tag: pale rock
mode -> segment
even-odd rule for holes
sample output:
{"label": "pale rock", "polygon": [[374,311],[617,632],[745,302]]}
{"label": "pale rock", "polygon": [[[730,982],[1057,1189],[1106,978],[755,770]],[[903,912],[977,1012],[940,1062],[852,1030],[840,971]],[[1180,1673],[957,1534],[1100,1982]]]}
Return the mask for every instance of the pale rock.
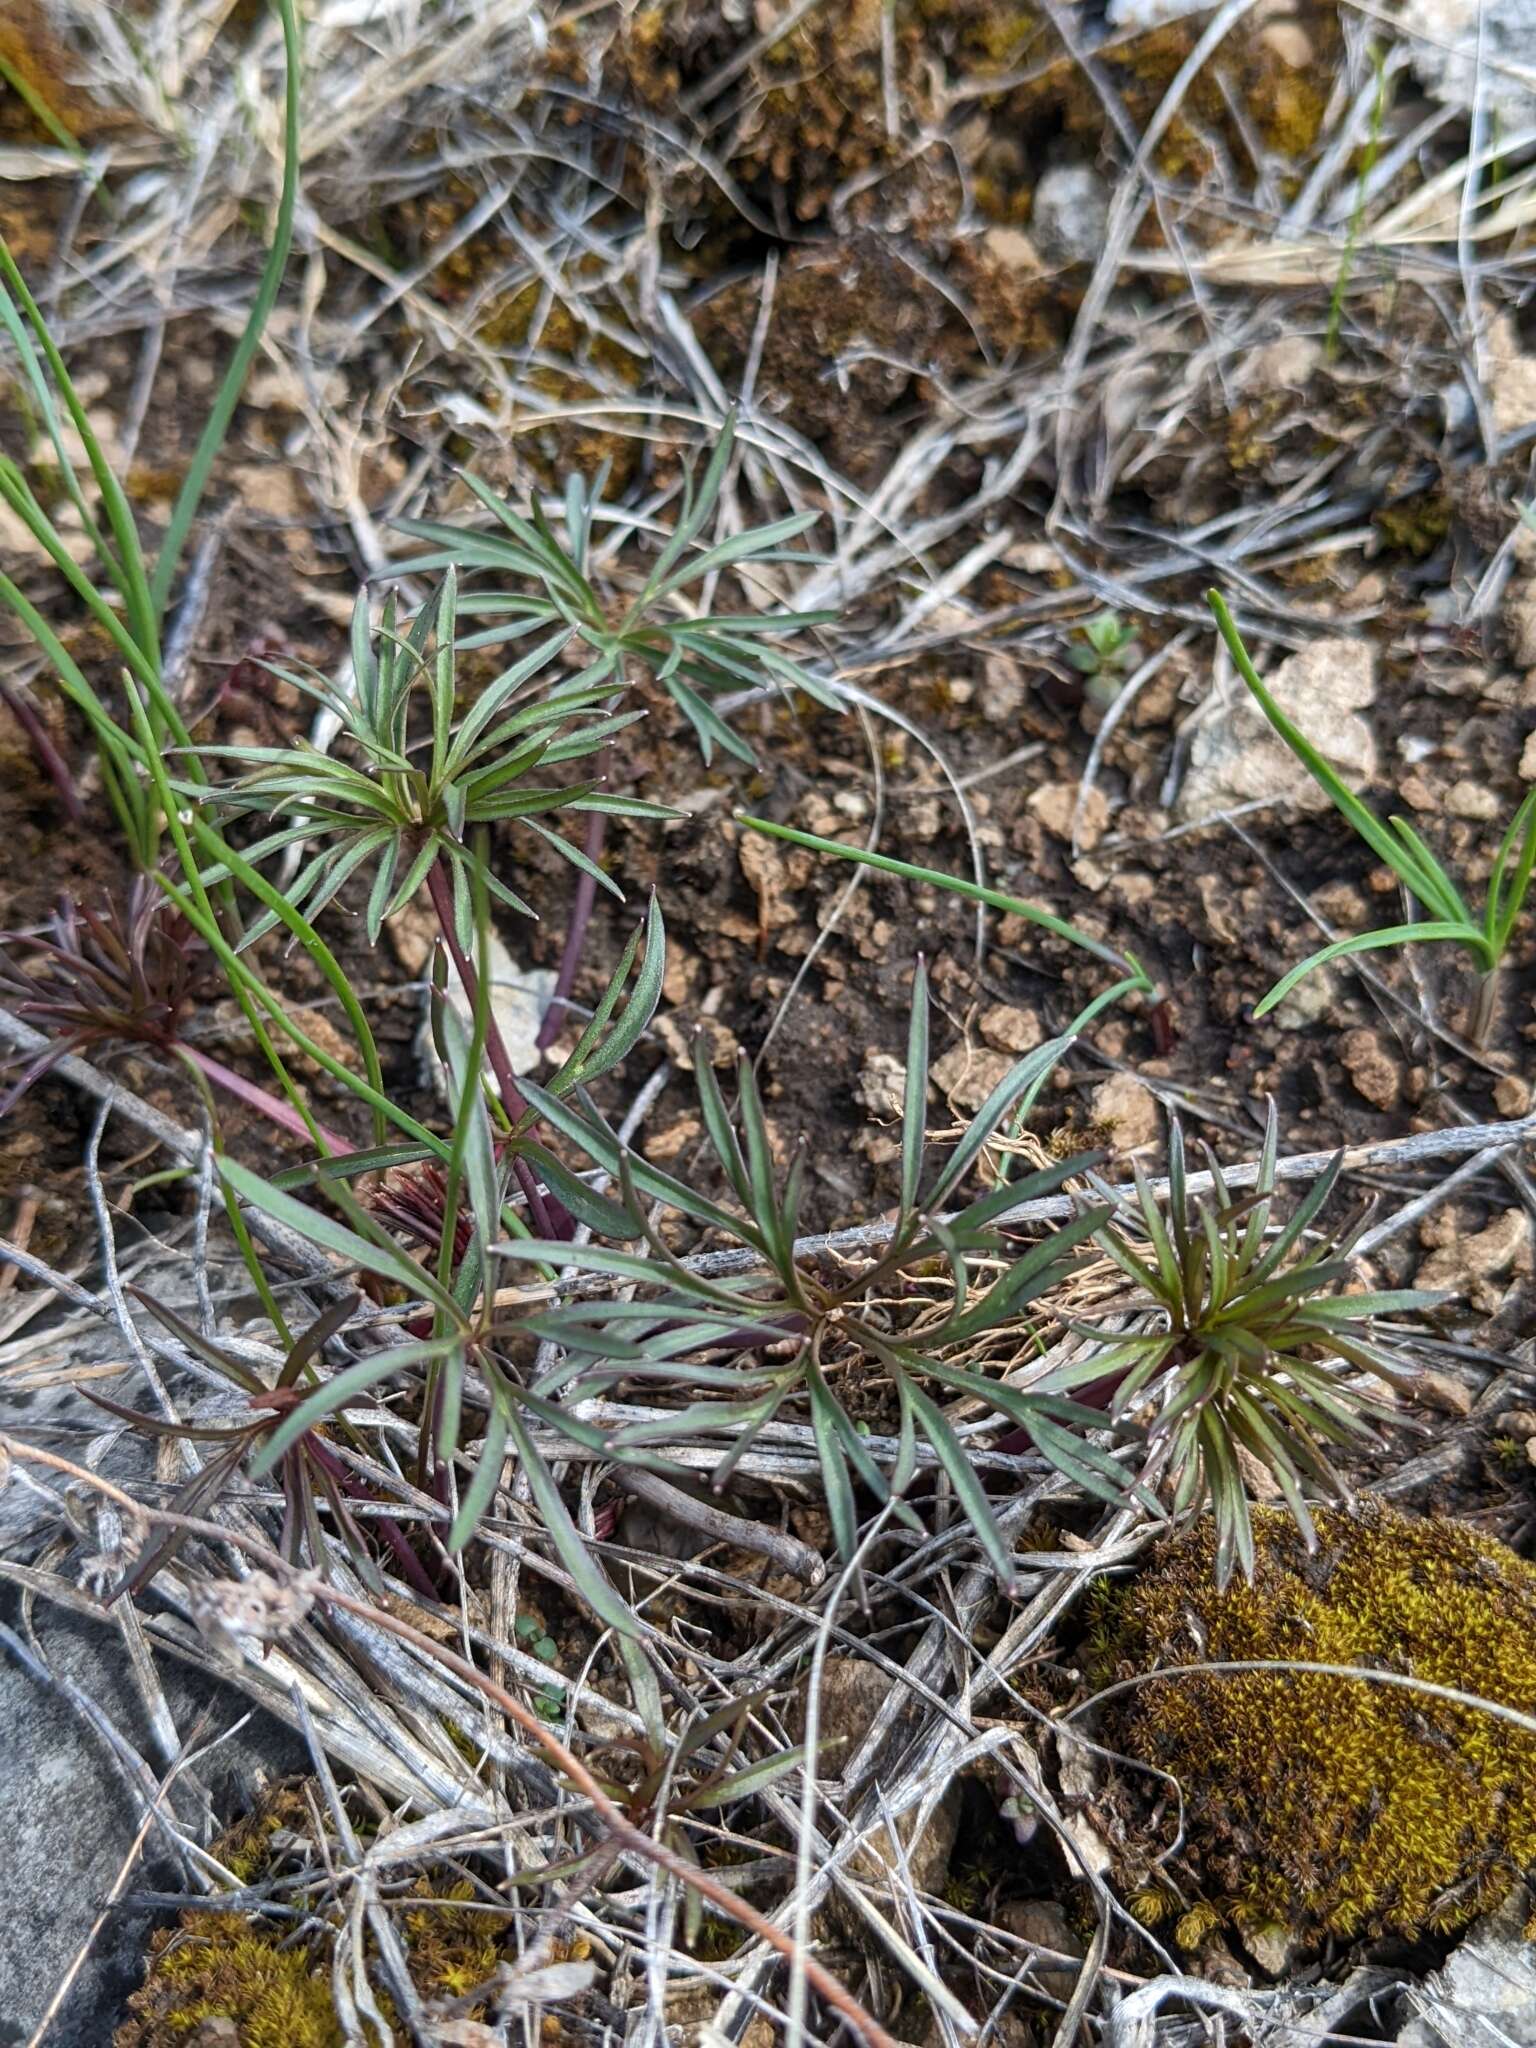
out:
{"label": "pale rock", "polygon": [[1398,34],[1411,37],[1410,53],[1413,70],[1430,96],[1446,104],[1470,111],[1479,94],[1485,110],[1508,126],[1528,125],[1536,114],[1536,0],[1404,0],[1394,25]]}
{"label": "pale rock", "polygon": [[1462,1381],[1449,1373],[1425,1370],[1417,1374],[1412,1390],[1421,1403],[1441,1413],[1463,1418],[1471,1413],[1474,1403],[1474,1392]]}
{"label": "pale rock", "polygon": [[1315,967],[1310,975],[1303,975],[1292,991],[1280,999],[1266,1020],[1270,1024],[1278,1024],[1281,1030],[1304,1030],[1331,1012],[1338,983],[1331,967]]}
{"label": "pale rock", "polygon": [[1527,1408],[1501,1412],[1495,1418],[1495,1427],[1498,1432],[1522,1442],[1529,1442],[1536,1438],[1536,1410]]}
{"label": "pale rock", "polygon": [[1261,1502],[1275,1502],[1283,1499],[1283,1491],[1272,1469],[1244,1446],[1236,1445],[1236,1452],[1239,1468],[1251,1498]]}
{"label": "pale rock", "polygon": [[1530,1082],[1523,1076],[1511,1074],[1501,1077],[1495,1084],[1492,1092],[1495,1106],[1501,1117],[1512,1120],[1525,1117],[1531,1109],[1532,1093]]}
{"label": "pale rock", "polygon": [[1039,253],[1030,237],[1018,228],[1001,225],[987,229],[982,239],[986,252],[1005,268],[1024,275],[1037,275],[1045,269]]}
{"label": "pale rock", "polygon": [[1306,70],[1315,60],[1315,44],[1301,23],[1292,18],[1271,22],[1260,31],[1259,40],[1281,64],[1294,71]]}
{"label": "pale rock", "polygon": [[1368,914],[1367,907],[1359,890],[1351,883],[1339,881],[1315,889],[1312,893],[1312,901],[1317,913],[1331,924],[1347,931],[1364,925]]}
{"label": "pale rock", "polygon": [[713,1016],[699,1016],[695,1028],[686,1028],[674,1013],[659,1013],[654,1021],[653,1029],[670,1057],[685,1072],[694,1072],[698,1053],[702,1053],[710,1067],[725,1068],[735,1065],[740,1053],[740,1044],[728,1026]]}
{"label": "pale rock", "polygon": [[[807,883],[816,859],[807,849],[777,845],[756,833],[744,833],[737,845],[737,858],[743,873],[758,897],[760,930],[766,934],[794,923],[798,912],[789,897]],[[846,821],[835,810],[831,814],[832,828],[841,827]],[[823,834],[827,828],[817,823],[812,830]]]}
{"label": "pale rock", "polygon": [[934,1064],[931,1070],[932,1083],[956,1111],[976,1111],[1015,1064],[1008,1055],[989,1048],[974,1046],[962,1041]]}
{"label": "pale rock", "polygon": [[[333,1060],[356,1071],[360,1058],[354,1043],[326,1012],[290,1002],[285,1011],[295,1025]],[[260,1048],[248,1018],[233,998],[225,998],[214,1004],[203,1020],[211,1029],[214,1040],[227,1055],[255,1056]],[[325,1071],[312,1054],[297,1047],[285,1050],[285,1057],[301,1073],[312,1078]]]}
{"label": "pale rock", "polygon": [[1517,771],[1524,781],[1536,781],[1536,730],[1533,730],[1525,739]]}
{"label": "pale rock", "polygon": [[1468,778],[1461,778],[1446,792],[1445,807],[1453,816],[1479,822],[1488,822],[1497,817],[1500,809],[1497,797],[1487,785]]}
{"label": "pale rock", "polygon": [[1156,1145],[1162,1137],[1162,1114],[1157,1098],[1134,1075],[1117,1073],[1098,1085],[1091,1095],[1091,1114],[1094,1121],[1113,1131],[1116,1150],[1127,1155]]}
{"label": "pale rock", "polygon": [[1044,1033],[1038,1013],[1032,1008],[1016,1008],[998,1003],[986,1010],[980,1017],[978,1027],[985,1042],[998,1050],[1018,1056],[1033,1050],[1044,1041]]}
{"label": "pale rock", "polygon": [[662,1166],[670,1165],[690,1145],[702,1135],[702,1123],[697,1117],[684,1115],[646,1137],[643,1146],[645,1155],[652,1163]]}
{"label": "pale rock", "polygon": [[1093,263],[1102,248],[1111,197],[1107,184],[1091,166],[1084,164],[1062,164],[1046,169],[1035,189],[1030,222],[1032,242],[1046,260],[1059,263]]}
{"label": "pale rock", "polygon": [[979,703],[984,716],[993,724],[1007,726],[1016,719],[1025,702],[1026,684],[1021,665],[1013,658],[1004,654],[991,654],[985,660]]}
{"label": "pale rock", "polygon": [[1196,887],[1211,938],[1220,946],[1234,946],[1239,943],[1241,933],[1234,914],[1238,906],[1228,877],[1201,873],[1196,879]]}
{"label": "pale rock", "polygon": [[[1072,840],[1080,786],[1076,781],[1046,783],[1034,791],[1027,804],[1048,831],[1065,842]],[[1087,792],[1078,829],[1077,843],[1084,851],[1091,851],[1103,836],[1109,820],[1109,801],[1096,786]]]}
{"label": "pale rock", "polygon": [[1530,1221],[1523,1209],[1501,1211],[1481,1232],[1457,1236],[1433,1250],[1418,1272],[1414,1284],[1419,1288],[1461,1296],[1482,1314],[1496,1314],[1506,1290],[1499,1283],[1512,1271],[1530,1270]]}
{"label": "pale rock", "polygon": [[[1256,703],[1238,683],[1230,700],[1202,721],[1195,734],[1188,769],[1176,808],[1181,821],[1193,822],[1257,799],[1286,799],[1306,810],[1327,810],[1331,800],[1271,727]],[[1377,771],[1377,749],[1372,729],[1359,713],[1375,699],[1375,651],[1361,639],[1331,637],[1315,641],[1286,659],[1268,680],[1273,696],[1314,745],[1351,785],[1371,782]]]}
{"label": "pale rock", "polygon": [[[1034,1950],[1052,1958],[1081,1958],[1085,1953],[1082,1940],[1068,1922],[1064,1909],[1055,1900],[1033,1899],[1006,1901],[998,1909],[997,1924]],[[1063,1963],[1054,1968],[1037,1961],[1029,1974],[1047,1997],[1069,2000],[1079,1972]]]}
{"label": "pale rock", "polygon": [[1047,576],[1063,570],[1064,565],[1061,555],[1055,546],[1047,541],[1020,541],[1008,548],[1002,558],[1008,565],[1030,575]]}
{"label": "pale rock", "polygon": [[[1485,375],[1495,428],[1501,437],[1509,437],[1536,425],[1536,357],[1525,351],[1509,316],[1501,313],[1491,322],[1484,352]],[[1536,18],[1533,18],[1532,38],[1536,38]]]}
{"label": "pale rock", "polygon": [[937,795],[926,795],[917,798],[904,808],[903,823],[907,836],[914,840],[926,843],[936,839],[943,828],[944,812],[941,800]]}
{"label": "pale rock", "polygon": [[1211,12],[1215,0],[1108,0],[1107,19],[1110,27],[1119,30],[1139,31],[1158,27],[1191,15]]}
{"label": "pale rock", "polygon": [[1446,2048],[1446,2044],[1498,2043],[1500,2048],[1536,2048],[1536,1945],[1526,1938],[1533,1897],[1524,1885],[1517,1885],[1496,1910],[1474,1922],[1441,1969],[1431,1974],[1411,1995],[1413,2016],[1396,2037],[1397,2048]]}
{"label": "pale rock", "polygon": [[855,1090],[858,1100],[871,1116],[883,1122],[899,1118],[902,1113],[907,1076],[906,1067],[900,1059],[883,1051],[871,1049],[866,1052]]}
{"label": "pale rock", "polygon": [[[39,563],[50,558],[23,519],[8,506],[0,503],[0,562],[21,562],[30,557]],[[73,505],[66,505],[54,517],[54,524],[66,555],[78,566],[89,566],[96,557],[95,545],[81,523]]]}
{"label": "pale rock", "polygon": [[[524,970],[514,960],[499,936],[492,930],[488,939],[487,962],[491,987],[490,1010],[515,1075],[531,1074],[541,1066],[544,1056],[537,1043],[538,1032],[555,987],[556,973],[548,969]],[[430,1007],[427,1003],[417,1038],[417,1052],[423,1073],[429,1075],[439,1093],[446,1094],[446,1076],[436,1054],[432,1036]],[[447,1000],[461,1023],[467,1040],[473,1028],[473,1011],[455,974],[449,974]]]}
{"label": "pale rock", "polygon": [[1286,390],[1303,390],[1324,360],[1323,344],[1314,337],[1298,333],[1284,336],[1260,345],[1247,354],[1237,368],[1238,389],[1265,394]]}
{"label": "pale rock", "polygon": [[278,463],[244,464],[231,472],[230,481],[242,510],[282,523],[306,519],[310,508],[301,491],[297,473],[288,466]]}
{"label": "pale rock", "polygon": [[662,996],[670,1005],[680,1006],[690,1002],[702,965],[698,956],[671,950],[668,954],[665,962],[662,986]]}
{"label": "pale rock", "polygon": [[1259,1969],[1272,1978],[1287,1976],[1301,1945],[1292,1930],[1277,1926],[1270,1926],[1249,1932],[1245,1930],[1241,1936],[1242,1945]]}
{"label": "pale rock", "polygon": [[1528,672],[1536,668],[1536,585],[1528,580],[1512,585],[1503,606],[1512,659],[1517,667]]}
{"label": "pale rock", "polygon": [[1377,1109],[1388,1110],[1400,1099],[1402,1077],[1401,1064],[1386,1048],[1376,1030],[1363,1027],[1345,1032],[1340,1044],[1340,1058],[1357,1092]]}
{"label": "pale rock", "polygon": [[438,920],[424,889],[385,922],[384,931],[399,963],[414,981],[424,977],[440,934]]}
{"label": "pale rock", "polygon": [[852,1141],[853,1149],[877,1166],[888,1165],[900,1156],[902,1150],[901,1137],[888,1130],[868,1126],[855,1132]]}

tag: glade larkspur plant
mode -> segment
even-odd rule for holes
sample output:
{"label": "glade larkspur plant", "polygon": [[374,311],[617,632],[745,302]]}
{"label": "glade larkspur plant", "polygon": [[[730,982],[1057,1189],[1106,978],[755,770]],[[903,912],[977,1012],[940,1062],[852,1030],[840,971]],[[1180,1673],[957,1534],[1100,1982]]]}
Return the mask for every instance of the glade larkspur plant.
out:
{"label": "glade larkspur plant", "polygon": [[1481,917],[1475,916],[1447,870],[1408,819],[1394,815],[1386,824],[1355,794],[1281,708],[1256,671],[1224,600],[1213,590],[1207,598],[1233,662],[1267,719],[1364,843],[1396,874],[1405,892],[1428,913],[1423,919],[1350,936],[1320,949],[1282,977],[1255,1008],[1256,1019],[1270,1012],[1306,974],[1331,961],[1369,950],[1432,942],[1453,943],[1471,954],[1481,977],[1469,1030],[1474,1042],[1483,1043],[1492,1024],[1501,968],[1536,869],[1536,789],[1526,795],[1509,824],[1494,859]]}
{"label": "glade larkspur plant", "polygon": [[441,522],[401,519],[401,530],[434,546],[399,566],[399,573],[484,571],[529,586],[521,591],[478,591],[460,598],[460,613],[510,620],[465,637],[465,648],[496,643],[564,625],[586,648],[590,675],[619,691],[644,674],[661,686],[693,727],[706,765],[717,747],[753,766],[753,752],[715,708],[719,694],[770,683],[803,691],[827,709],[843,711],[843,701],[771,641],[837,617],[834,613],[700,614],[688,594],[725,570],[789,562],[803,567],[815,558],[786,548],[821,516],[808,511],[706,542],[704,533],[715,513],[735,445],[735,417],[728,415],[697,487],[685,473],[682,513],[639,590],[620,606],[606,601],[591,571],[591,541],[607,471],[588,485],[574,475],[565,486],[563,546],[535,498],[526,519],[470,472],[463,479],[503,530],[479,533]]}
{"label": "glade larkspur plant", "polygon": [[106,896],[95,905],[63,897],[45,931],[12,930],[0,934],[0,989],[13,999],[17,1015],[48,1033],[51,1043],[28,1066],[0,1103],[1,1114],[64,1056],[132,1042],[168,1052],[178,1044],[190,1013],[217,978],[195,933],[147,878],[135,877],[124,900]]}
{"label": "glade larkspur plant", "polygon": [[1347,1492],[1326,1448],[1370,1436],[1370,1419],[1386,1419],[1391,1409],[1347,1384],[1338,1367],[1354,1367],[1393,1384],[1408,1378],[1399,1360],[1363,1333],[1372,1317],[1430,1307],[1438,1297],[1418,1292],[1342,1293],[1359,1225],[1304,1243],[1338,1181],[1343,1156],[1335,1158],[1272,1237],[1279,1124],[1271,1103],[1255,1188],[1236,1196],[1210,1155],[1211,1194],[1191,1197],[1182,1128],[1171,1126],[1167,1202],[1158,1199],[1138,1162],[1134,1202],[1092,1183],[1113,1205],[1093,1239],[1134,1285],[1126,1310],[1156,1327],[1126,1331],[1075,1324],[1093,1343],[1087,1355],[1052,1373],[1043,1385],[1062,1393],[1108,1382],[1110,1418],[1127,1422],[1146,1410],[1142,1478],[1147,1483],[1167,1482],[1176,1515],[1210,1502],[1216,1534],[1216,1571],[1223,1586],[1236,1566],[1252,1575],[1253,1538],[1240,1448],[1271,1473],[1305,1538],[1314,1540],[1304,1489],[1313,1485],[1338,1500]]}
{"label": "glade larkspur plant", "polygon": [[[533,910],[474,850],[474,829],[516,820],[616,896],[621,893],[581,852],[538,820],[565,811],[608,811],[660,819],[672,815],[664,806],[603,793],[594,780],[531,780],[589,756],[644,713],[607,711],[616,690],[611,676],[592,667],[550,682],[555,663],[573,636],[564,622],[481,690],[466,713],[459,712],[456,574],[450,569],[438,590],[403,629],[391,598],[376,631],[370,627],[366,593],[354,608],[351,641],[352,689],[345,690],[317,672],[273,664],[274,671],[321,704],[335,719],[348,752],[323,752],[301,741],[282,747],[216,746],[201,750],[246,772],[210,795],[225,812],[281,814],[280,827],[245,851],[253,866],[294,845],[316,848],[283,891],[289,904],[312,922],[356,873],[371,876],[364,919],[370,943],[376,943],[384,921],[427,883],[448,938],[466,952],[472,940],[471,873],[505,906],[530,917]],[[270,909],[247,928],[246,946],[278,920]],[[206,885],[225,876],[218,863],[202,876]]]}
{"label": "glade larkspur plant", "polygon": [[[603,1436],[562,1411],[539,1364],[541,1340],[529,1315],[514,1313],[497,1289],[496,1248],[507,1232],[528,1230],[514,1200],[518,1180],[536,1222],[542,1211],[529,1196],[530,1174],[586,1226],[629,1235],[630,1218],[519,1128],[497,1130],[503,1108],[484,1086],[482,1071],[489,1012],[487,895],[478,864],[469,877],[478,965],[469,1027],[439,998],[434,1021],[446,1068],[453,1123],[435,1204],[441,1227],[435,1254],[418,1264],[349,1184],[364,1169],[399,1166],[402,1147],[319,1162],[268,1181],[229,1157],[216,1162],[229,1195],[292,1230],[341,1265],[401,1290],[419,1306],[409,1323],[410,1341],[366,1352],[288,1406],[251,1457],[254,1476],[276,1469],[298,1443],[363,1395],[409,1397],[417,1413],[416,1484],[446,1502],[448,1555],[461,1552],[491,1507],[509,1456],[515,1457],[555,1551],[581,1597],[615,1635],[646,1725],[660,1728],[663,1718],[654,1676],[640,1649],[635,1617],[598,1566],[570,1514],[534,1429],[602,1450]],[[655,1008],[664,972],[664,932],[654,899],[646,916],[644,960],[628,989],[642,936],[634,933],[601,1004],[538,1105],[560,1104],[559,1090],[608,1070],[637,1040]],[[289,1189],[319,1182],[331,1211],[298,1200]],[[466,1407],[476,1407],[481,1422],[472,1455],[467,1450]]]}
{"label": "glade larkspur plant", "polygon": [[[966,1366],[957,1355],[979,1338],[1016,1319],[1068,1274],[1071,1255],[1109,1213],[1093,1208],[1024,1250],[1001,1235],[996,1220],[1018,1203],[1055,1190],[1085,1165],[1073,1160],[993,1191],[950,1216],[945,1213],[1001,1119],[1059,1059],[1066,1042],[1055,1040],[1021,1060],[996,1087],[963,1137],[923,1190],[929,1028],[926,976],[920,965],[914,984],[903,1113],[900,1198],[889,1241],[862,1262],[825,1264],[796,1249],[808,1157],[803,1144],[781,1175],[750,1064],[739,1066],[739,1129],[707,1060],[695,1063],[700,1112],[711,1150],[738,1207],[728,1209],[627,1151],[592,1110],[529,1092],[548,1121],[616,1183],[634,1235],[645,1237],[649,1255],[538,1243],[504,1244],[502,1258],[634,1283],[633,1299],[565,1299],[528,1318],[526,1327],[564,1355],[543,1391],[569,1402],[601,1396],[622,1383],[646,1387],[669,1411],[653,1420],[617,1426],[600,1438],[610,1451],[635,1456],[693,1439],[721,1439],[717,1487],[775,1419],[787,1415],[812,1427],[834,1535],[845,1558],[857,1548],[859,1487],[912,1527],[922,1527],[903,1498],[917,1476],[919,1440],[925,1442],[1001,1576],[1011,1583],[1013,1567],[970,1452],[940,1402],[956,1396],[1022,1426],[1043,1458],[1102,1500],[1123,1501],[1128,1486],[1122,1468],[1083,1433],[1103,1417],[1055,1394],[1025,1393]],[[651,1214],[651,1204],[751,1255],[750,1271],[714,1274],[679,1256]],[[890,1382],[897,1450],[888,1472],[873,1456],[848,1404],[851,1390],[870,1386],[872,1374]],[[945,1275],[947,1303],[930,1315],[919,1282]]]}

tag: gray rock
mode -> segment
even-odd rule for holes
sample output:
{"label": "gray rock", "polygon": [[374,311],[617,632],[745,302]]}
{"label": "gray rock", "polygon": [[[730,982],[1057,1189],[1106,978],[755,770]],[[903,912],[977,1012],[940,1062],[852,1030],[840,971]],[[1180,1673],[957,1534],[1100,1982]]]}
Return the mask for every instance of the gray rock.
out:
{"label": "gray rock", "polygon": [[1213,12],[1214,0],[1109,0],[1107,20],[1111,28],[1131,31],[1150,29],[1191,15]]}
{"label": "gray rock", "polygon": [[1517,1886],[1502,1905],[1475,1923],[1441,1970],[1406,1995],[1415,2015],[1397,2036],[1397,2048],[1536,2048],[1536,1945],[1522,1937],[1533,1900],[1524,1886]]}
{"label": "gray rock", "polygon": [[[31,1660],[13,1601],[0,1642],[0,1837],[5,1846],[5,1915],[0,1927],[0,2048],[26,2043],[85,1941],[135,1839],[143,1809],[126,1766],[76,1703],[82,1696],[103,1710],[159,1781],[166,1768],[117,1631],[38,1602],[32,1618],[47,1662],[42,1670]],[[186,1889],[185,1873],[162,1833],[154,1829],[124,1888],[127,1898],[112,1908],[48,2035],[48,2048],[107,2048],[128,1992],[139,1984],[155,1911],[133,1903],[133,1894]],[[295,1738],[259,1712],[235,1735],[180,1777],[170,1797],[182,1827],[200,1843],[252,1805],[263,1782],[307,1767]],[[183,1742],[206,1712],[196,1746],[202,1748],[248,1713],[244,1700],[212,1679],[165,1662],[160,1669],[168,1706]]]}
{"label": "gray rock", "polygon": [[[1325,810],[1331,801],[1275,731],[1239,680],[1233,679],[1231,698],[1203,720],[1195,734],[1187,773],[1176,804],[1182,821],[1195,821],[1250,801],[1269,799],[1293,802],[1302,809]],[[1377,772],[1377,747],[1371,727],[1359,714],[1375,697],[1375,655],[1369,644],[1360,639],[1332,637],[1318,640],[1286,659],[1268,679],[1269,690],[1295,725],[1352,787],[1371,782]]]}
{"label": "gray rock", "polygon": [[1061,164],[1045,171],[1035,189],[1030,224],[1031,237],[1043,258],[1059,263],[1093,262],[1102,247],[1109,207],[1109,191],[1103,179],[1087,164]]}
{"label": "gray rock", "polygon": [[1431,96],[1447,104],[1470,109],[1479,90],[1488,109],[1509,122],[1523,125],[1536,117],[1536,0],[1407,0],[1398,17],[1398,29],[1409,37],[1411,61],[1417,78]]}

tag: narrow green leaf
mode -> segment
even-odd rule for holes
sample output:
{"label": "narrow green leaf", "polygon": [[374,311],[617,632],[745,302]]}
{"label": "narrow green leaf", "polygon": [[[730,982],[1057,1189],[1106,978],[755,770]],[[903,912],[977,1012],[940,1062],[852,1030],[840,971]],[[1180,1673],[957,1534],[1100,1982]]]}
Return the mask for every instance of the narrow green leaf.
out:
{"label": "narrow green leaf", "polygon": [[360,1235],[320,1211],[298,1201],[229,1157],[219,1155],[214,1162],[222,1180],[248,1205],[300,1234],[307,1242],[340,1258],[346,1267],[370,1272],[405,1287],[410,1295],[434,1297],[444,1306],[447,1300],[430,1275],[385,1238],[377,1242]]}
{"label": "narrow green leaf", "polygon": [[460,1497],[459,1506],[449,1529],[446,1547],[451,1555],[456,1555],[477,1529],[500,1483],[509,1431],[507,1398],[500,1388],[495,1388],[485,1434],[469,1484]]}
{"label": "narrow green leaf", "polygon": [[917,1203],[925,1147],[926,1127],[926,1104],[929,1064],[929,1005],[926,963],[920,954],[915,968],[909,1025],[902,1121],[901,1176],[899,1214],[904,1218]]}
{"label": "narrow green leaf", "polygon": [[1485,951],[1485,941],[1476,926],[1428,921],[1357,934],[1332,943],[1311,956],[1290,971],[1271,988],[1254,1010],[1255,1020],[1269,1013],[1306,974],[1334,960],[1362,952],[1407,944],[1441,942],[1460,944],[1482,957]]}

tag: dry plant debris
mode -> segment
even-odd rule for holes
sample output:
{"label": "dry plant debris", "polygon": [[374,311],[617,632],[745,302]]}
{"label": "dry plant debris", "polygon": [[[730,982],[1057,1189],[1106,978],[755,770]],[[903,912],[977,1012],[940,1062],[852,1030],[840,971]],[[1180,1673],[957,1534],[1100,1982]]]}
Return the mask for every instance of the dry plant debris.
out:
{"label": "dry plant debris", "polygon": [[[1536,359],[1523,300],[1536,207],[1521,7],[770,0],[751,7],[390,0],[374,8],[29,0],[0,31],[0,578],[0,875],[7,1111],[0,1123],[0,1567],[17,1601],[6,1683],[82,1717],[115,1757],[139,1840],[5,1995],[42,2048],[107,2038],[102,1931],[140,1890],[178,1889],[133,2024],[151,2040],[508,2043],[544,2026],[568,2039],[862,2038],[1254,2042],[1408,2022],[1450,1936],[1530,1851],[1518,1791],[1491,1813],[1485,1793],[1528,1737],[1510,1724],[1372,1688],[1361,1724],[1413,1753],[1400,1780],[1351,1747],[1371,1862],[1228,1790],[1192,1802],[1188,1853],[1159,1865],[1172,1806],[1101,1797],[1069,1736],[1106,1596],[1135,1679],[1180,1648],[1212,1527],[1147,1452],[1218,1411],[1215,1350],[1161,1327],[1206,1247],[1340,1232],[1374,1356],[1301,1359],[1340,1425],[1371,1406],[1379,1436],[1277,1462],[1260,1417],[1184,1463],[1228,1503],[1347,1489],[1361,1509],[1315,1508],[1317,1557],[1263,1504],[1253,1571],[1209,1606],[1268,1626],[1271,1577],[1328,1633],[1323,1587],[1348,1538],[1431,1546],[1465,1635],[1421,1651],[1448,1683],[1531,1709],[1488,1618],[1519,1606],[1532,1540],[1532,951],[1518,829],[1536,747]],[[213,1669],[305,1746],[277,1861],[250,1861],[208,1799],[205,1730],[171,1712],[164,1661]],[[1455,947],[1358,948],[1431,904],[1435,874],[1348,830],[1209,627],[1215,583],[1278,702],[1365,806],[1507,925],[1481,987]],[[1134,1162],[1160,1215],[1174,1119],[1221,1162],[1183,1180],[1211,1222],[1137,1242],[1161,1284],[1138,1294],[1094,1244]],[[64,1615],[124,1645],[122,1698],[72,1695],[47,1648]],[[1426,1596],[1411,1572],[1330,1643],[1389,1665]],[[1479,1826],[1391,1842],[1394,1787],[1422,1797],[1432,1763]],[[1199,1680],[1200,1728],[1261,1699],[1259,1677]],[[1107,1382],[1154,1353],[1166,1377],[1141,1405]],[[1304,1190],[1341,1153],[1334,1208],[1312,1218]],[[1320,1742],[1310,1721],[1282,1744],[1302,1786]],[[1138,1728],[1181,1679],[1114,1703]],[[1176,1768],[1194,1801],[1211,1746]]]}

